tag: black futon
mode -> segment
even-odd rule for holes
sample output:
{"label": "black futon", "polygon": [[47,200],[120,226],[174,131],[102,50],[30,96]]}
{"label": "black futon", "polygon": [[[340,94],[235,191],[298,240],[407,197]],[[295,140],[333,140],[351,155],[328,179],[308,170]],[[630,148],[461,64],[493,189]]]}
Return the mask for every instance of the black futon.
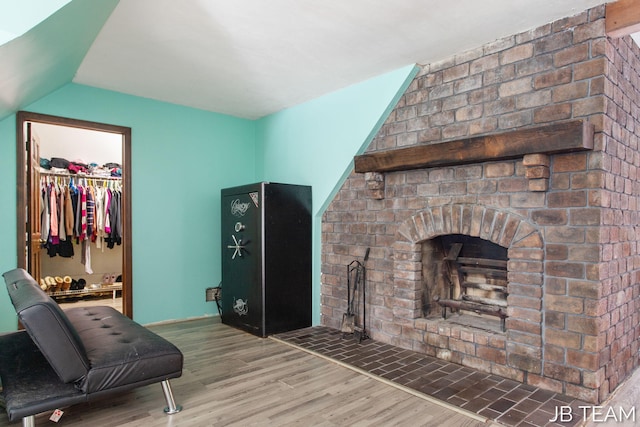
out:
{"label": "black futon", "polygon": [[165,412],[172,414],[181,410],[175,403],[168,379],[182,376],[183,356],[180,350],[171,343],[108,306],[81,307],[64,310],[38,286],[37,282],[23,269],[15,269],[3,274],[9,295],[24,330],[0,335],[0,378],[2,382],[2,393],[9,420],[23,419],[23,426],[34,426],[37,414],[157,382],[161,382],[167,405]]}

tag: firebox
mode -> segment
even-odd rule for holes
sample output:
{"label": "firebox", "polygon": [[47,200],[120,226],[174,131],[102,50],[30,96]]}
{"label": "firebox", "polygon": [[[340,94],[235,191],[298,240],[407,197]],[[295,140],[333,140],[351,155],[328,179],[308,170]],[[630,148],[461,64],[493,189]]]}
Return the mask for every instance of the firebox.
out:
{"label": "firebox", "polygon": [[451,234],[437,237],[423,243],[422,250],[424,287],[423,292],[423,312],[426,317],[440,315],[445,319],[462,324],[494,330],[498,329],[495,321],[499,321],[499,330],[504,332],[507,315],[507,249],[489,241],[476,237],[457,234]]}

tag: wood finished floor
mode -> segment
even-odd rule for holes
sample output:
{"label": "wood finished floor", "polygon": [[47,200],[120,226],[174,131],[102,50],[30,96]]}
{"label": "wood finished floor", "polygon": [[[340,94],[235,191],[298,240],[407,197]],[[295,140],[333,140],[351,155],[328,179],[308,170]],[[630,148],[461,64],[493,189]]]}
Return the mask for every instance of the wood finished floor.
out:
{"label": "wood finished floor", "polygon": [[[164,401],[160,384],[151,385],[116,396],[85,404],[64,408],[64,415],[57,425],[62,426],[341,426],[412,426],[475,427],[491,425],[419,397],[385,383],[272,339],[261,339],[216,322],[215,317],[178,323],[152,326],[152,330],[170,340],[184,352],[185,360],[183,377],[172,380],[173,392],[177,403],[184,407],[182,412],[169,416],[163,413]],[[55,425],[48,418],[50,414],[46,413],[36,417],[36,426]],[[10,424],[5,414],[0,416],[0,427],[19,424]]]}
{"label": "wood finished floor", "polygon": [[89,297],[74,299],[61,299],[57,301],[59,305],[62,309],[77,307],[86,307],[100,305],[105,306],[110,306],[119,311],[122,312],[123,308],[123,304],[121,295],[115,298],[106,296],[101,298],[93,297],[94,298]]}

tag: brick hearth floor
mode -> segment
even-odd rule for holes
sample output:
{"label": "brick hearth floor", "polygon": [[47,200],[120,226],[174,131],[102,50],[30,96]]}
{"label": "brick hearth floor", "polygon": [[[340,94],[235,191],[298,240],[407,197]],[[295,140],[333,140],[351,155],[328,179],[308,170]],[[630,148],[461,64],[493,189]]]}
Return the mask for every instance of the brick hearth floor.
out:
{"label": "brick hearth floor", "polygon": [[573,414],[582,414],[581,406],[591,406],[587,403],[564,395],[544,390],[495,375],[481,372],[469,368],[415,352],[367,339],[359,343],[352,335],[344,337],[340,331],[322,326],[317,326],[275,335],[274,338],[381,378],[395,384],[481,416],[507,426],[529,427],[536,426],[576,426],[582,423],[582,416],[574,416],[571,422],[549,422],[555,415],[557,406],[571,406]]}

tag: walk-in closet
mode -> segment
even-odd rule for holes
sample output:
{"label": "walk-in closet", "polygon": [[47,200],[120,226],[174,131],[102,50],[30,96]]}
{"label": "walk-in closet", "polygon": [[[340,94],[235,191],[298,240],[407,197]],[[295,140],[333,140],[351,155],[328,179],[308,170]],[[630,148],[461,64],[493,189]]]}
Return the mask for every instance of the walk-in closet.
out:
{"label": "walk-in closet", "polygon": [[40,253],[41,287],[61,304],[89,304],[96,303],[113,305],[122,311],[122,221],[121,214],[122,186],[122,139],[120,135],[75,128],[38,123],[32,123],[31,132],[39,143],[40,153],[40,175],[39,190],[40,196],[42,248]]}
{"label": "walk-in closet", "polygon": [[110,305],[130,316],[130,217],[128,187],[124,171],[130,140],[130,129],[22,112],[17,124],[24,134],[18,136],[26,140],[24,170],[26,193],[24,222],[27,226],[26,241],[17,244],[25,249],[24,265],[39,282],[41,287],[63,307],[86,305]]}

